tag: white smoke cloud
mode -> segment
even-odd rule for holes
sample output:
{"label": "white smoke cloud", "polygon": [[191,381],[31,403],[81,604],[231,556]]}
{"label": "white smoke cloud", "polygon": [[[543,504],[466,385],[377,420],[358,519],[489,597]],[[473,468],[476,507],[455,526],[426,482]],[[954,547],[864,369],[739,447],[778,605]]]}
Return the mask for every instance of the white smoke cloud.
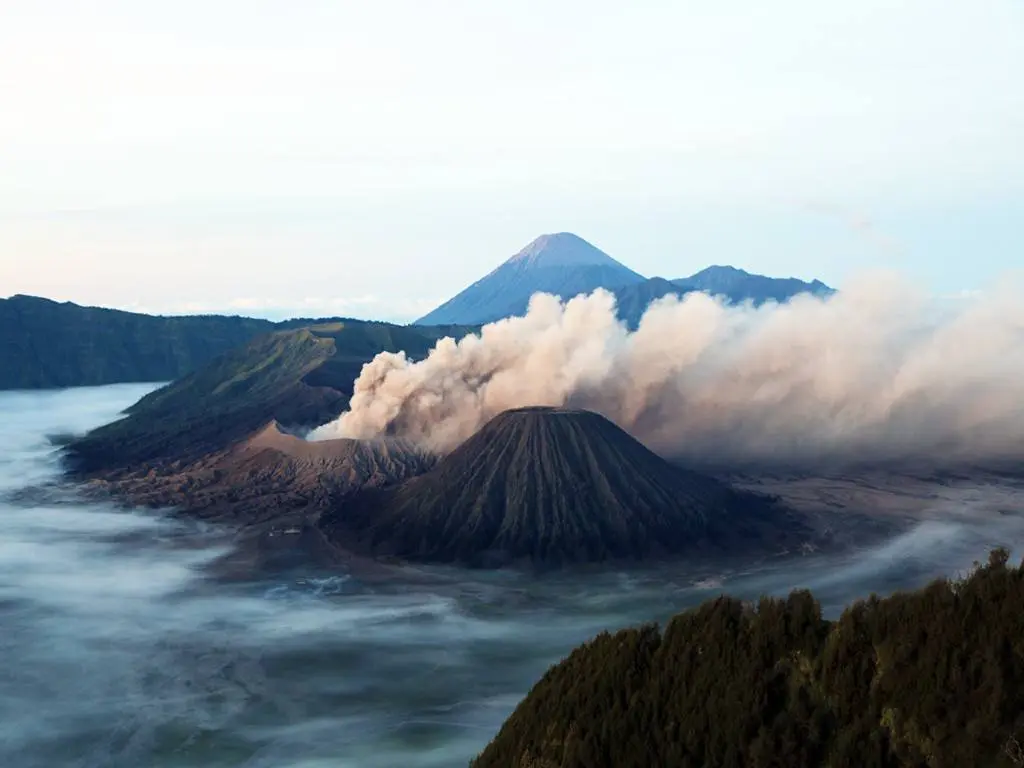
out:
{"label": "white smoke cloud", "polygon": [[699,292],[662,299],[651,306],[632,334],[617,321],[613,296],[603,290],[563,303],[551,295],[535,294],[525,315],[484,326],[479,336],[441,340],[424,361],[411,362],[402,354],[382,353],[367,365],[356,383],[349,413],[311,433],[311,439],[402,435],[440,452],[452,449],[503,409],[531,405],[571,405],[601,412],[663,455],[715,463],[785,463],[910,460],[982,461],[1024,457],[1024,303],[1009,285],[993,293],[951,301],[931,299],[891,276],[871,276],[830,297],[799,296],[785,305],[730,306]]}

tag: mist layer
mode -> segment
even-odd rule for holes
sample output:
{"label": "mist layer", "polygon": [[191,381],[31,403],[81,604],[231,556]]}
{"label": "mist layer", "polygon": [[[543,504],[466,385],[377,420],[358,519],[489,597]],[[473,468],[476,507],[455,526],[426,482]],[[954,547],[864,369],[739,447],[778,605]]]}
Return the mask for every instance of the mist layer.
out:
{"label": "mist layer", "polygon": [[602,290],[564,302],[551,295],[535,294],[525,315],[495,322],[460,340],[444,339],[422,361],[412,362],[404,354],[382,353],[365,366],[356,384],[348,413],[311,433],[311,439],[400,435],[439,452],[452,449],[502,410],[531,405],[584,407],[603,414],[663,455],[710,463],[789,464],[908,460],[944,463],[1001,461],[1024,456],[1024,306],[1009,285],[982,296],[942,300],[926,296],[892,276],[873,276],[829,297],[799,296],[785,304],[731,306],[700,292],[660,300],[651,305],[634,333],[617,321],[613,295]]}

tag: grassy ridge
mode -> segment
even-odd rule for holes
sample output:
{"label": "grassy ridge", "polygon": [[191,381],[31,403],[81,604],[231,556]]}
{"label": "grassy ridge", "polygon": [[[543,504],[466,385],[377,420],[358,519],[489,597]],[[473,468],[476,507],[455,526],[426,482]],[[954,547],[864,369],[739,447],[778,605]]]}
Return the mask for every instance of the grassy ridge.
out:
{"label": "grassy ridge", "polygon": [[424,356],[440,336],[465,330],[456,328],[418,328],[346,320],[261,335],[241,347],[223,354],[198,370],[146,396],[128,410],[127,417],[93,431],[65,448],[70,470],[84,474],[130,469],[137,471],[141,466],[188,462],[224,448],[273,420],[289,426],[312,426],[331,420],[344,410],[363,364],[381,351],[404,351],[413,356]]}
{"label": "grassy ridge", "polygon": [[273,322],[252,318],[217,316],[163,317],[55,302],[37,297],[16,296],[0,300],[0,389],[27,389],[98,385],[121,382],[171,380],[179,377],[221,354],[273,329]]}
{"label": "grassy ridge", "polygon": [[[41,298],[20,295],[0,300],[0,389],[30,389],[98,385],[122,382],[171,381],[195,371],[213,359],[267,332],[313,326],[324,321],[297,319],[276,323],[261,319],[221,315],[157,316],[53,301]],[[333,318],[319,326],[325,334],[335,329],[363,327],[352,336],[360,340],[347,350],[350,354],[372,356],[378,350],[403,348],[404,339],[418,347],[417,339],[460,333],[469,329],[454,326],[417,328],[414,332],[397,325]]]}

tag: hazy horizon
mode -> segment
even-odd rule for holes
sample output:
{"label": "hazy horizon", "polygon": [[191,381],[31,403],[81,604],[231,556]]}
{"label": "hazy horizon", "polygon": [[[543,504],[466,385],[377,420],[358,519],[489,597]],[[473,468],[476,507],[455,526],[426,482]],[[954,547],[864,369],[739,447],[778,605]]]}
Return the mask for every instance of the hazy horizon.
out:
{"label": "hazy horizon", "polygon": [[23,293],[86,304],[162,313],[227,312],[254,316],[345,315],[407,322],[434,308],[544,232],[573,231],[643,275],[676,278],[718,263],[763,274],[818,279],[837,287],[866,270],[896,269],[930,292],[951,294],[983,288],[1020,262],[1024,213],[1024,96],[1016,81],[1024,68],[1024,5],[1005,0],[939,7],[925,1],[826,5],[794,0],[773,5],[642,2],[629,5],[572,0],[504,6],[388,0],[371,6],[322,0],[153,4],[101,0],[86,7],[68,0],[48,0],[0,9],[0,94],[6,113],[0,128],[0,296]]}

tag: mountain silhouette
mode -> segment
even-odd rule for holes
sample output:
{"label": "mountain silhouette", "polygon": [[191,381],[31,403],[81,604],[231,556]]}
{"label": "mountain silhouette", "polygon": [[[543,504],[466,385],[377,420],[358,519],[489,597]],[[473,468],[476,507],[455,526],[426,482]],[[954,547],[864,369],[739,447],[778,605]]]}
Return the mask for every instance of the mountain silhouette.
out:
{"label": "mountain silhouette", "polygon": [[526,313],[531,295],[538,292],[554,294],[565,300],[603,288],[615,294],[619,318],[634,330],[651,302],[670,294],[680,296],[695,290],[721,297],[731,303],[751,302],[756,305],[771,301],[784,302],[800,294],[829,295],[835,291],[817,279],[809,282],[794,278],[777,278],[751,273],[735,267],[714,265],[687,277],[668,280],[661,277],[647,278],[630,269],[576,235],[565,232],[540,236],[496,269],[417,321],[421,325],[455,324],[476,325]]}
{"label": "mountain silhouette", "polygon": [[448,324],[447,318],[463,318],[459,323],[480,324],[524,313],[533,293],[544,292],[568,298],[600,288],[612,288],[642,282],[646,279],[581,238],[571,233],[557,233],[540,236],[494,270],[416,322],[421,325]]}

